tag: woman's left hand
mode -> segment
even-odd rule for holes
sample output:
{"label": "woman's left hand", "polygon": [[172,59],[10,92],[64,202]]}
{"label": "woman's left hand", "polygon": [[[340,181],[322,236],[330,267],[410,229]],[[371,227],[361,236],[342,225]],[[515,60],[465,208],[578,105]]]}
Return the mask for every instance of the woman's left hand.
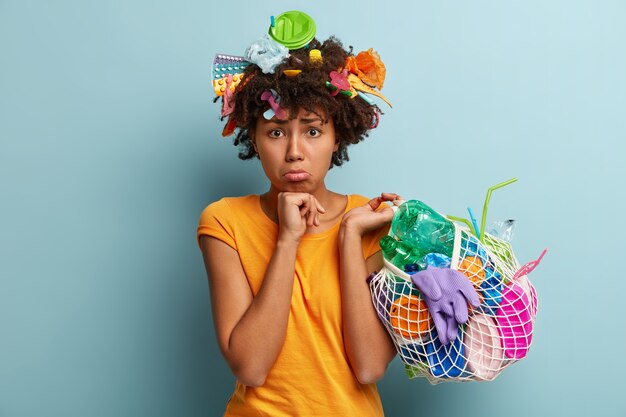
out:
{"label": "woman's left hand", "polygon": [[380,211],[376,211],[383,202],[388,201],[400,200],[402,199],[398,194],[392,193],[381,193],[381,195],[372,199],[365,205],[353,208],[344,215],[341,224],[341,229],[356,233],[362,236],[371,231],[379,228],[386,224],[391,222],[394,212],[390,206]]}

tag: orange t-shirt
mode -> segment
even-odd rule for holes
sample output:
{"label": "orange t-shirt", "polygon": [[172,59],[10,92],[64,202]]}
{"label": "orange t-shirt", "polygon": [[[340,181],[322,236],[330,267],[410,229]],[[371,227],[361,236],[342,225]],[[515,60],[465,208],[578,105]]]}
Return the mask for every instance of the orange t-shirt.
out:
{"label": "orange t-shirt", "polygon": [[[263,386],[259,387],[248,387],[237,381],[235,391],[227,404],[225,416],[273,416],[356,416],[360,417],[383,416],[383,409],[375,384],[360,384],[351,370],[344,344],[342,328],[341,299],[339,277],[338,223],[322,233],[304,235],[298,247],[295,268],[293,292],[286,336],[283,347]],[[208,235],[223,241],[237,251],[253,295],[259,291],[277,239],[278,227],[261,209],[259,194],[240,197],[227,197],[211,204],[202,211],[197,232],[198,245],[201,235]],[[364,236],[361,240],[365,259],[380,250],[379,241],[388,231],[387,225]],[[345,211],[367,203],[368,198],[358,195],[348,195],[348,203]],[[364,286],[367,278],[363,277]]]}

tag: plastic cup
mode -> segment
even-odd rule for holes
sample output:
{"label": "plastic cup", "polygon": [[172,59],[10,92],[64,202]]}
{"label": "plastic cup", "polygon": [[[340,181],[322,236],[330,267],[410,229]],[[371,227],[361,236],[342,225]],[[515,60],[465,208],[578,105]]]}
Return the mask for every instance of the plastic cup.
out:
{"label": "plastic cup", "polygon": [[285,46],[290,50],[300,49],[305,46],[315,37],[316,31],[316,26],[314,21],[310,16],[303,12],[299,11],[288,11],[277,16],[274,21],[274,25],[269,28],[269,36],[277,42]]}

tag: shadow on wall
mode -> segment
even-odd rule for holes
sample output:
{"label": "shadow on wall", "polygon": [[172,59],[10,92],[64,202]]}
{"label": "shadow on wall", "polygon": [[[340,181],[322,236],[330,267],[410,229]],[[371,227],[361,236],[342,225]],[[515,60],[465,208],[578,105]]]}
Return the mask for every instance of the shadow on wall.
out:
{"label": "shadow on wall", "polygon": [[[194,228],[203,209],[209,204],[227,196],[240,196],[250,194],[258,194],[267,191],[268,183],[259,161],[255,159],[243,161],[238,158],[238,148],[232,145],[233,138],[217,138],[200,139],[202,144],[190,158],[189,167],[187,171],[190,194],[189,199],[194,224]],[[235,380],[218,347],[211,311],[207,278],[201,254],[199,249],[193,258],[198,264],[198,273],[202,278],[203,297],[192,297],[196,304],[188,310],[192,312],[186,332],[188,345],[192,347],[189,353],[189,381],[201,382],[194,397],[200,400],[195,404],[203,410],[196,410],[198,415],[220,415],[224,412],[227,402],[234,391]],[[213,140],[221,143],[206,143]]]}

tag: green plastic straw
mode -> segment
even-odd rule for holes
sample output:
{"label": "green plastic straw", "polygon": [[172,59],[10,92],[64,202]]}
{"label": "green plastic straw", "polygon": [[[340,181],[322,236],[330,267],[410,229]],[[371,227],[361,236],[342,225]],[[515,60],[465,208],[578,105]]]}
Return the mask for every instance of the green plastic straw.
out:
{"label": "green plastic straw", "polygon": [[471,231],[473,229],[472,225],[469,220],[468,220],[464,218],[458,217],[451,215],[446,215],[447,218],[453,221],[456,221],[461,222],[467,225],[469,230]]}
{"label": "green plastic straw", "polygon": [[494,190],[498,189],[517,181],[517,178],[513,178],[493,186],[488,189],[483,209],[481,223],[479,240],[484,243],[484,231],[486,224],[486,220],[488,207],[491,195]]}

